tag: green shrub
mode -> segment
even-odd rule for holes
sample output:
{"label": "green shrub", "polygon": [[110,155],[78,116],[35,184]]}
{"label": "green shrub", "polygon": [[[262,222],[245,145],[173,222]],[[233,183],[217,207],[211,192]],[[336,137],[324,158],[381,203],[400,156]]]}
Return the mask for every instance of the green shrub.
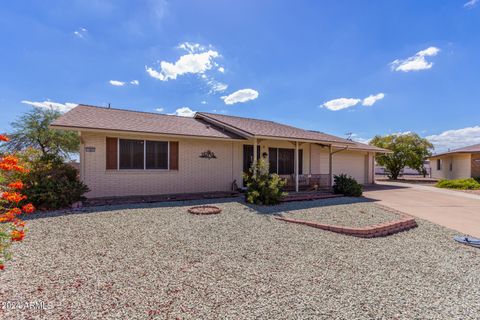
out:
{"label": "green shrub", "polygon": [[63,162],[61,158],[53,156],[47,157],[36,157],[30,159],[29,166],[30,171],[24,175],[24,193],[33,205],[41,210],[52,210],[70,207],[74,202],[86,200],[83,195],[89,191],[88,187],[79,180],[78,171],[70,165]]}
{"label": "green shrub", "polygon": [[475,190],[480,189],[480,182],[476,179],[472,178],[468,178],[468,179],[440,180],[436,185],[437,187],[442,188],[456,189],[467,190]]}
{"label": "green shrub", "polygon": [[357,197],[361,196],[363,192],[362,185],[359,184],[355,179],[350,176],[348,176],[345,174],[341,174],[339,175],[335,175],[334,178],[334,182],[333,189],[334,193],[340,194],[344,194],[346,196],[352,196]]}
{"label": "green shrub", "polygon": [[282,189],[285,185],[285,181],[276,174],[270,174],[268,164],[264,159],[260,159],[255,166],[253,164],[248,173],[244,174],[244,182],[247,188],[246,197],[247,203],[262,205],[273,205],[278,203],[283,195]]}

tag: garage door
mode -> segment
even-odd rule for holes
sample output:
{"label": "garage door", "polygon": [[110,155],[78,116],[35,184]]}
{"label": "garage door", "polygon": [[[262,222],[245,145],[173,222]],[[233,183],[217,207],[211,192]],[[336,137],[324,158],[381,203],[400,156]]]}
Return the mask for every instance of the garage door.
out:
{"label": "garage door", "polygon": [[356,179],[360,183],[365,183],[365,154],[361,152],[355,152],[343,151],[337,153],[333,155],[333,174],[338,175],[343,173],[351,176]]}

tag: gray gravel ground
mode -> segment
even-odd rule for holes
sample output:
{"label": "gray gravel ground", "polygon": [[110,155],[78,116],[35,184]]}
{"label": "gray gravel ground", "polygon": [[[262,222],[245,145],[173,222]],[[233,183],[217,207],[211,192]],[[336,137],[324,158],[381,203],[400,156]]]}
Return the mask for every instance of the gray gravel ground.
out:
{"label": "gray gravel ground", "polygon": [[[362,227],[392,221],[397,220],[401,217],[395,211],[387,209],[374,203],[362,202],[357,202],[363,200],[351,198],[342,201],[348,204],[338,204],[338,200],[334,199],[327,199],[323,201],[323,205],[313,207],[309,206],[308,202],[299,203],[295,208],[285,208],[285,212],[282,216],[295,219],[313,221],[321,223],[352,227]],[[347,202],[352,201],[352,203]]]}
{"label": "gray gravel ground", "polygon": [[[305,226],[278,221],[265,212],[281,213],[279,209],[246,206],[231,199],[199,202],[154,204],[96,208],[90,212],[64,215],[49,214],[27,221],[31,231],[23,242],[15,246],[15,257],[0,276],[0,301],[3,307],[7,303],[44,302],[48,308],[42,311],[26,310],[0,309],[0,319],[144,319],[148,318],[169,319],[356,319],[478,319],[480,312],[480,250],[457,244],[451,239],[455,232],[424,221],[419,221],[419,228],[384,238],[364,239],[346,236]],[[186,213],[187,207],[201,203],[214,203],[224,210],[220,215],[198,216]],[[325,201],[311,201],[287,206],[312,207],[322,205]],[[340,204],[354,200],[338,198],[335,203]]]}

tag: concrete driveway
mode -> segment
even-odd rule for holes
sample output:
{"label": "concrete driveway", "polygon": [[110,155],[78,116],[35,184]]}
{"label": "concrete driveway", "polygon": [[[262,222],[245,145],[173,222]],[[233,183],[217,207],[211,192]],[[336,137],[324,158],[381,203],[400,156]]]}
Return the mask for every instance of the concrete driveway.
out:
{"label": "concrete driveway", "polygon": [[365,197],[377,200],[381,204],[414,216],[425,219],[448,228],[459,231],[459,234],[466,234],[480,238],[480,196],[451,190],[439,189],[434,187],[403,183],[385,182],[377,182],[377,185],[373,187],[368,187],[364,193]]}

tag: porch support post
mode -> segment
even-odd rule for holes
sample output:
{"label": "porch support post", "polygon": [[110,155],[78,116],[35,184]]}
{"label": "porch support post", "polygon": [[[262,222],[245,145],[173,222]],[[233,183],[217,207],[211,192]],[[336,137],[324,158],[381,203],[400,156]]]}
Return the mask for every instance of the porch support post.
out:
{"label": "porch support post", "polygon": [[299,145],[297,140],[295,143],[295,188],[296,192],[299,192]]}
{"label": "porch support post", "polygon": [[333,168],[332,159],[333,161],[332,145],[329,145],[329,187],[332,187],[333,185]]}
{"label": "porch support post", "polygon": [[257,152],[257,138],[254,138],[253,153],[253,160],[252,162],[254,166],[254,175],[256,175],[256,171],[257,157],[258,157]]}

